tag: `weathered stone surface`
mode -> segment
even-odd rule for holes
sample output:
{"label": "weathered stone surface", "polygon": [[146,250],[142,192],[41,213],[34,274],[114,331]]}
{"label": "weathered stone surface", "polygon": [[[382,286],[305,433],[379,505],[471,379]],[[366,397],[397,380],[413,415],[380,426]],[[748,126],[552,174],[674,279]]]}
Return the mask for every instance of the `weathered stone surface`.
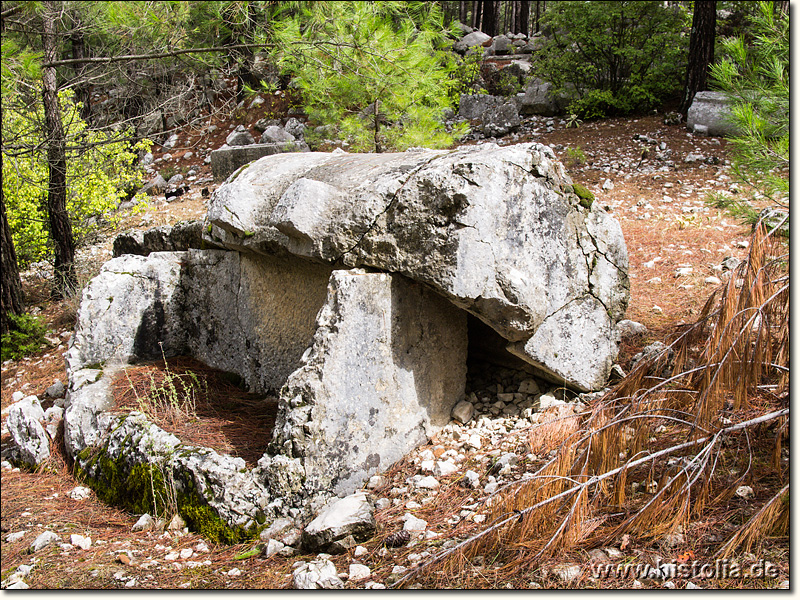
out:
{"label": "weathered stone surface", "polygon": [[190,221],[188,222],[179,222],[171,226],[167,225],[157,227],[146,231],[134,230],[121,233],[115,237],[113,245],[113,256],[117,257],[126,254],[132,254],[146,256],[154,252],[175,251],[184,251],[190,249],[214,248],[209,241],[203,239],[203,221]]}
{"label": "weathered stone surface", "polygon": [[454,406],[451,414],[454,419],[460,423],[467,423],[472,418],[474,407],[472,403],[466,400],[463,400]]}
{"label": "weathered stone surface", "polygon": [[474,31],[454,43],[454,50],[462,54],[471,48],[484,45],[492,40],[492,37],[480,31]]}
{"label": "weathered stone surface", "polygon": [[460,98],[458,117],[463,119],[470,120],[482,119],[484,114],[490,110],[498,108],[506,103],[507,99],[501,97],[483,94],[462,94]]}
{"label": "weathered stone surface", "polygon": [[[449,151],[425,151],[369,155],[307,153],[263,158],[223,185],[212,198],[208,216],[212,229],[209,239],[223,246],[267,254],[277,247],[311,259],[396,272],[431,286],[458,306],[479,317],[513,345],[513,351],[546,375],[579,390],[602,388],[616,353],[613,328],[622,317],[628,301],[627,253],[619,224],[595,202],[587,209],[572,191],[571,182],[549,147],[534,144],[500,147],[491,143]],[[561,335],[569,324],[591,324],[591,330]]]}
{"label": "weathered stone surface", "polygon": [[243,125],[239,125],[227,136],[226,143],[230,146],[240,146],[251,145],[255,143],[255,139]]}
{"label": "weathered stone surface", "polygon": [[295,138],[281,127],[276,125],[271,125],[264,130],[260,139],[260,143],[264,144],[267,143],[292,143],[296,141]]}
{"label": "weathered stone surface", "polygon": [[243,166],[265,156],[283,153],[303,152],[308,151],[308,146],[303,142],[288,143],[262,143],[243,146],[231,146],[225,145],[218,149],[211,152],[211,163],[213,176],[215,181],[223,181]]}
{"label": "weathered stone surface", "polygon": [[35,466],[45,461],[50,455],[50,438],[42,423],[45,419],[45,414],[36,396],[32,395],[16,402],[10,407],[6,424],[12,439],[18,450],[20,460],[30,466]]}
{"label": "weathered stone surface", "polygon": [[189,353],[213,367],[239,374],[254,391],[278,390],[300,363],[300,358],[312,339],[316,314],[325,299],[330,267],[274,257],[271,261],[259,261],[236,252],[191,250],[187,252],[155,253],[147,257],[124,255],[106,263],[100,273],[85,289],[75,332],[67,356],[68,367],[74,372],[92,365],[150,359]]}
{"label": "weathered stone surface", "polygon": [[39,551],[52,544],[62,540],[55,532],[49,531],[45,531],[38,536],[30,546],[30,551],[34,553]]}
{"label": "weathered stone surface", "polygon": [[617,332],[621,339],[629,338],[646,334],[648,331],[647,327],[640,323],[632,320],[624,319],[617,324]]}
{"label": "weathered stone surface", "polygon": [[293,574],[293,584],[295,589],[340,589],[344,588],[344,582],[338,577],[335,565],[330,561],[326,559],[318,559],[307,563],[304,562],[296,568]]}
{"label": "weathered stone surface", "polygon": [[[376,524],[373,514],[374,508],[364,492],[357,492],[344,498],[334,501],[321,511],[305,528],[302,539],[303,547],[310,552],[320,552],[329,551],[334,542],[340,542],[348,538],[355,544],[369,539],[375,532]],[[335,549],[340,550],[341,544],[337,544]]]}
{"label": "weathered stone surface", "polygon": [[555,93],[551,84],[538,78],[533,78],[528,84],[526,88],[520,104],[519,112],[524,115],[533,115],[554,116],[563,113],[574,97],[568,93]]}
{"label": "weathered stone surface", "polygon": [[517,129],[521,122],[517,107],[514,102],[507,102],[496,107],[490,108],[483,113],[481,129],[486,136],[491,137],[499,137],[507,134]]}
{"label": "weathered stone surface", "polygon": [[738,128],[729,120],[731,113],[731,102],[728,96],[722,92],[706,91],[697,92],[687,114],[687,128],[698,133],[715,136],[727,136],[736,135]]}
{"label": "weathered stone surface", "polygon": [[330,491],[338,495],[350,493],[376,472],[384,469],[426,440],[429,435],[448,422],[453,405],[463,397],[466,374],[466,315],[429,290],[400,276],[352,270],[332,272],[327,301],[317,317],[317,328],[311,347],[303,358],[304,365],[291,375],[281,393],[281,405],[275,429],[274,452],[303,457],[306,489],[309,493]]}
{"label": "weathered stone surface", "polygon": [[[108,423],[104,429],[102,438],[97,436],[94,456],[100,456],[99,461],[78,454],[77,462],[95,489],[108,489],[112,482],[124,482],[135,465],[149,465],[160,472],[165,481],[173,481],[179,489],[195,495],[195,502],[208,505],[231,527],[240,527],[245,530],[255,526],[254,516],[259,506],[267,517],[274,517],[268,506],[270,498],[268,491],[246,467],[243,459],[219,454],[209,449],[182,444],[177,437],[164,431],[152,423],[141,413],[133,412],[128,415],[118,416]],[[196,521],[196,513],[183,511],[180,505],[181,515],[192,527],[201,528],[203,524]],[[67,410],[68,415],[73,408],[72,404]]]}

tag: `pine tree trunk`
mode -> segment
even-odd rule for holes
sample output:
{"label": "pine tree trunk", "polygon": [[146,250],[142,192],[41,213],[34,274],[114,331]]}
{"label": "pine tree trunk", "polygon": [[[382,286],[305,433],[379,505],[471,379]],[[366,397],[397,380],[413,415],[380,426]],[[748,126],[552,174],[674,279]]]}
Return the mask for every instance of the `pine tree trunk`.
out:
{"label": "pine tree trunk", "polygon": [[467,0],[460,0],[459,5],[459,21],[463,24],[467,25],[468,5]]}
{"label": "pine tree trunk", "polygon": [[529,27],[530,27],[530,0],[520,0],[519,5],[519,32],[526,35],[530,35]]}
{"label": "pine tree trunk", "polygon": [[21,282],[18,269],[15,250],[10,228],[8,223],[2,189],[0,186],[0,219],[2,223],[2,238],[0,244],[0,258],[2,262],[2,303],[0,315],[0,333],[6,334],[11,326],[9,314],[20,315],[23,311],[23,296]]}
{"label": "pine tree trunk", "polygon": [[692,24],[689,53],[685,82],[683,99],[678,112],[685,116],[697,92],[707,90],[709,65],[714,61],[714,49],[716,22],[716,0],[697,0],[694,4],[694,12]]}
{"label": "pine tree trunk", "polygon": [[[55,67],[44,67],[42,73],[43,97],[47,143],[48,183],[47,206],[51,238],[54,244],[55,256],[54,274],[56,279],[54,293],[57,298],[68,296],[77,289],[77,280],[74,263],[75,259],[75,246],[70,219],[67,211],[66,156],[66,142],[58,99],[58,91]],[[42,39],[45,63],[58,60],[58,37],[55,20],[59,10],[54,1],[44,2]]]}
{"label": "pine tree trunk", "polygon": [[494,0],[483,0],[482,13],[482,24],[481,31],[486,34],[492,37],[496,36],[495,4]]}

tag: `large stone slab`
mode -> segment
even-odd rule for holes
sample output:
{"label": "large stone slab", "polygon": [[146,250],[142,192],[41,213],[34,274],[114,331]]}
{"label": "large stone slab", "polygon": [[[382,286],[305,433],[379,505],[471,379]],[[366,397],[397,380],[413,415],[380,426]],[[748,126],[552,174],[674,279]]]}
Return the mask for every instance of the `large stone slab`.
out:
{"label": "large stone slab", "polygon": [[211,159],[212,173],[215,181],[223,181],[238,169],[262,157],[280,153],[307,152],[309,149],[306,143],[302,142],[274,143],[262,143],[237,146],[224,146],[211,152]]}
{"label": "large stone slab", "polygon": [[326,304],[319,314],[313,344],[304,357],[304,365],[290,376],[281,393],[281,411],[278,416],[272,451],[303,458],[306,488],[309,493],[328,491],[341,495],[352,492],[371,476],[393,464],[449,421],[451,408],[463,398],[466,379],[467,335],[465,314],[432,291],[399,275],[351,270],[336,270],[331,276]]}
{"label": "large stone slab", "polygon": [[[596,203],[582,202],[573,192],[570,179],[549,147],[538,144],[505,146],[487,144],[448,151],[425,150],[392,154],[308,153],[266,157],[249,166],[218,189],[209,206],[210,241],[229,248],[268,254],[284,251],[326,263],[353,267],[364,266],[401,274],[432,287],[456,305],[476,315],[513,344],[513,349],[543,374],[579,390],[599,389],[605,384],[616,350],[612,328],[623,316],[628,301],[627,252],[619,224]],[[546,321],[567,322],[563,316],[580,310],[575,319],[592,320],[599,335],[609,334],[611,342],[573,345],[588,336],[533,335],[543,326],[556,331],[559,327]]]}
{"label": "large stone slab", "polygon": [[[75,332],[67,356],[69,391],[64,420],[65,446],[94,487],[118,503],[139,492],[141,465],[175,481],[181,494],[179,506],[185,519],[200,524],[195,509],[198,502],[226,523],[236,537],[254,531],[256,514],[268,519],[285,516],[292,507],[307,511],[336,494],[345,495],[359,488],[369,476],[401,458],[447,422],[453,406],[463,398],[466,378],[467,315],[435,292],[400,275],[336,269],[290,256],[257,257],[219,249],[120,256],[108,262],[84,291]],[[271,445],[254,470],[245,469],[243,460],[184,444],[149,421],[142,413],[113,414],[111,382],[125,363],[187,353],[214,367],[240,374],[254,391],[281,388],[276,430],[264,432],[264,446]]]}

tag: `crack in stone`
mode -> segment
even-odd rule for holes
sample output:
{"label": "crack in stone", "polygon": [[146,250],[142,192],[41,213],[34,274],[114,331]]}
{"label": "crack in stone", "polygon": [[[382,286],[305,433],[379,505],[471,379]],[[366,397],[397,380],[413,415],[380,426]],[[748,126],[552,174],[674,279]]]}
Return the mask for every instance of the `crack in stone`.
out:
{"label": "crack in stone", "polygon": [[344,257],[357,249],[368,235],[376,228],[381,217],[389,212],[399,199],[399,194],[417,173],[429,165],[434,161],[447,155],[438,155],[432,157],[421,165],[411,171],[408,176],[394,193],[384,209],[379,212],[374,218],[372,222],[360,237],[351,247],[344,251],[333,260],[333,264],[338,264]]}

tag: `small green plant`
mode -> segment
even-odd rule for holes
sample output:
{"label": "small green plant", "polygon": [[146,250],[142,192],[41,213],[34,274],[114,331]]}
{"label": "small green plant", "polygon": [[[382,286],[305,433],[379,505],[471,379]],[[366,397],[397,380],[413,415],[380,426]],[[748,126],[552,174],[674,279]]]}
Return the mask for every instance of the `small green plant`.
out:
{"label": "small green plant", "polygon": [[587,160],[586,154],[582,150],[579,146],[574,148],[570,147],[566,148],[566,154],[567,158],[566,162],[568,167],[575,167],[584,164]]}
{"label": "small green plant", "polygon": [[35,353],[41,349],[46,343],[45,336],[48,330],[44,320],[36,316],[28,314],[17,315],[8,314],[11,326],[9,333],[2,334],[2,360],[17,360]]}
{"label": "small green plant", "polygon": [[459,110],[460,98],[462,94],[487,94],[487,90],[479,87],[479,83],[481,78],[481,69],[483,62],[482,54],[476,53],[470,53],[462,59],[460,59],[449,75],[449,79],[447,87],[447,96],[454,111]]}
{"label": "small green plant", "polygon": [[569,115],[566,122],[566,128],[576,128],[580,126],[583,122],[578,116],[578,115],[574,113]]}
{"label": "small green plant", "polygon": [[150,383],[147,391],[142,395],[137,391],[137,387],[126,372],[129,384],[136,398],[139,410],[150,417],[156,417],[168,421],[174,426],[183,421],[197,419],[196,408],[198,398],[207,397],[209,392],[207,383],[190,370],[180,374],[170,370],[162,347],[162,354],[164,362],[163,378],[159,380],[154,373],[150,373]]}

